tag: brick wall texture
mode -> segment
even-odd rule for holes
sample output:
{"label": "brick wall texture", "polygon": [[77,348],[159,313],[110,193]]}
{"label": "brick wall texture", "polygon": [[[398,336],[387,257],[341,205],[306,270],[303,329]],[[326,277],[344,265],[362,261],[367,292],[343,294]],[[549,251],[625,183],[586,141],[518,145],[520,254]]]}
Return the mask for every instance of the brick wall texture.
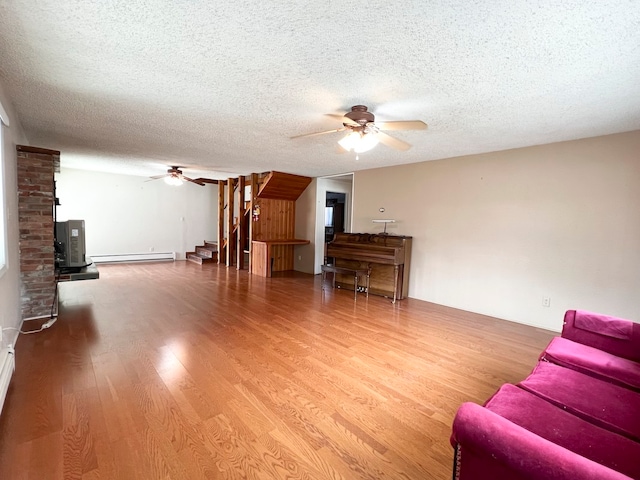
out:
{"label": "brick wall texture", "polygon": [[54,207],[54,169],[59,160],[59,152],[43,153],[36,153],[22,150],[18,147],[18,184],[19,238],[21,283],[22,319],[50,316],[55,296],[54,231],[53,211]]}

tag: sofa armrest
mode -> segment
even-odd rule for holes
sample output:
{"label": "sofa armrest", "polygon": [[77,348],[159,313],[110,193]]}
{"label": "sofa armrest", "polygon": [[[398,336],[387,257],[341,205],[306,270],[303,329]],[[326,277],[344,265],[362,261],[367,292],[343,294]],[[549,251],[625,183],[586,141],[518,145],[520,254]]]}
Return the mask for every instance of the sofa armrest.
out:
{"label": "sofa armrest", "polygon": [[586,480],[631,480],[629,477],[572,452],[538,436],[481,406],[473,403],[465,403],[459,409],[454,420],[451,442],[458,450],[454,476],[456,480],[481,480],[496,478],[507,478],[515,480],[574,480],[578,478]]}
{"label": "sofa armrest", "polygon": [[580,310],[570,310],[565,313],[562,337],[606,352],[616,356],[640,363],[640,324],[633,321]]}

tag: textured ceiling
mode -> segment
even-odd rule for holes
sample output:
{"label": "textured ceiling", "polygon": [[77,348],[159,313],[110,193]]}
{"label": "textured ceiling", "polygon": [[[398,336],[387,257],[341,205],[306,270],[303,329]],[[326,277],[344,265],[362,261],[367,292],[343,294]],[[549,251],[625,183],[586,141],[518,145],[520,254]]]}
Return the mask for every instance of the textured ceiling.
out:
{"label": "textured ceiling", "polygon": [[[62,166],[144,175],[158,174],[170,164],[188,166],[184,173],[215,178],[272,170],[318,176],[640,129],[640,1],[610,0],[379,1],[355,2],[330,1],[216,2],[201,0],[38,0],[5,0],[0,3],[0,81],[12,101],[31,145],[62,150]],[[430,125],[427,131],[392,132],[414,146],[405,153],[382,146],[359,156],[335,153],[340,133],[292,140],[288,137],[341,126],[325,113],[343,113],[356,104],[367,104],[379,120],[422,120]]]}

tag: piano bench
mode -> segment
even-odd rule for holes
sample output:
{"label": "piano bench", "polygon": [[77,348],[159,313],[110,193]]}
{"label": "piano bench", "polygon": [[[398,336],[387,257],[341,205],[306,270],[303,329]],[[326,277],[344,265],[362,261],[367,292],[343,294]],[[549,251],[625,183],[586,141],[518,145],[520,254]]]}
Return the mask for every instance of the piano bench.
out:
{"label": "piano bench", "polygon": [[326,282],[326,275],[328,272],[333,274],[332,284],[335,289],[335,279],[337,274],[353,276],[354,278],[354,301],[357,297],[358,287],[358,280],[360,276],[366,276],[366,283],[365,288],[366,296],[368,299],[371,268],[363,269],[354,269],[343,267],[339,267],[329,264],[321,265],[322,277],[322,290],[324,290]]}

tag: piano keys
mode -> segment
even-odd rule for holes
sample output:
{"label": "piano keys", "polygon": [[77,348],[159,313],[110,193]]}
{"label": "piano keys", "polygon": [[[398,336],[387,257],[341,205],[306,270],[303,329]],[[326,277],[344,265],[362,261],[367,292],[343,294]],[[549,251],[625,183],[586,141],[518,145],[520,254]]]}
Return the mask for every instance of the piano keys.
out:
{"label": "piano keys", "polygon": [[[334,266],[355,269],[362,269],[371,268],[370,285],[369,293],[389,297],[395,301],[406,297],[408,293],[411,247],[412,237],[406,236],[386,235],[362,233],[337,233],[331,242],[327,244],[327,257],[332,259]],[[353,279],[346,276],[338,276],[337,283],[340,287],[353,289]]]}

